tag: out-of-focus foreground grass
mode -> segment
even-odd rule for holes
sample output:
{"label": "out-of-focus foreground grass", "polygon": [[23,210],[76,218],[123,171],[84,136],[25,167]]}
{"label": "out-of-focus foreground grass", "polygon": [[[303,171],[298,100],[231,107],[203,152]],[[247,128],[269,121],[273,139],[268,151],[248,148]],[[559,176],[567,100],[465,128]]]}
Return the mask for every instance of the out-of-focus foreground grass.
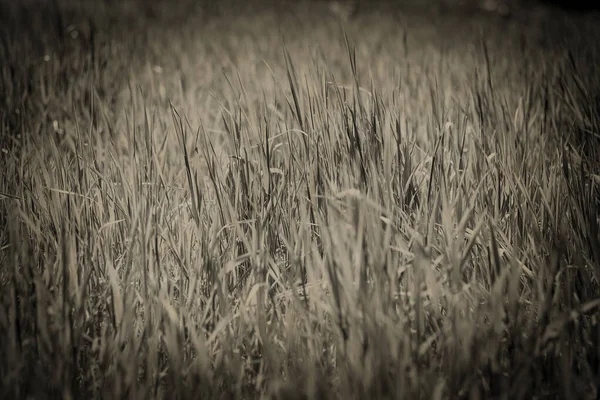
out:
{"label": "out-of-focus foreground grass", "polygon": [[596,398],[600,381],[600,344],[598,275],[600,271],[599,203],[600,63],[598,17],[562,14],[549,8],[525,10],[509,18],[442,8],[409,10],[390,3],[364,9],[342,26],[325,3],[280,3],[258,6],[154,3],[29,1],[0,3],[0,398],[255,398],[305,399],[346,398],[468,399]]}

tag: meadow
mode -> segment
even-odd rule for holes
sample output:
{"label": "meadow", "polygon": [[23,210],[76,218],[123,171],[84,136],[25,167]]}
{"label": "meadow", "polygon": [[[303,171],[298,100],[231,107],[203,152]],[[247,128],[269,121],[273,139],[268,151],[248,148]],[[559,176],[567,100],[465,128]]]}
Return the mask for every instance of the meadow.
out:
{"label": "meadow", "polygon": [[325,2],[201,2],[83,1],[0,0],[0,398],[7,399],[235,399],[596,399],[600,394],[600,152],[600,17],[533,4],[507,17],[471,9],[382,2],[362,9],[353,19],[340,20]]}

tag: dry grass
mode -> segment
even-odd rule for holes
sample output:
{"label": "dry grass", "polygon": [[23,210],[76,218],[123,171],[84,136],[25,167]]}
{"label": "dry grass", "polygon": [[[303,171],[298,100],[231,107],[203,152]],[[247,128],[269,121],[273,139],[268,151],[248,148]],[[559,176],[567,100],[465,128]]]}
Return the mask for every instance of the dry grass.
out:
{"label": "dry grass", "polygon": [[600,79],[595,69],[600,59],[596,17],[566,16],[547,9],[503,19],[488,15],[465,17],[386,8],[366,10],[342,28],[322,4],[280,5],[269,12],[226,7],[217,11],[192,4],[176,11],[133,3],[83,2],[71,5],[31,1],[13,4],[0,2],[0,112],[2,153],[0,160],[0,398],[263,398],[296,399],[343,398],[471,399],[596,398],[600,381],[600,345],[598,276],[600,272],[599,197]]}

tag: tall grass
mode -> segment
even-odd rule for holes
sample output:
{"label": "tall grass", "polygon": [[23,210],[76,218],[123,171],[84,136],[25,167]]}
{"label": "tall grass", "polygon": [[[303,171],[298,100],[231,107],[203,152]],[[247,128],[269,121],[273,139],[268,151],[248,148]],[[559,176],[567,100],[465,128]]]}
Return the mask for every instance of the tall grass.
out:
{"label": "tall grass", "polygon": [[83,2],[76,7],[57,2],[39,10],[7,4],[0,44],[2,156],[0,254],[0,398],[433,398],[596,398],[600,379],[598,184],[599,78],[595,70],[599,58],[594,17],[558,15],[551,11],[509,21],[481,15],[465,20],[456,15],[368,11],[342,27],[335,19],[315,13],[326,5],[307,3],[274,11],[192,17],[189,10],[163,18],[151,12],[129,20],[126,7]]}

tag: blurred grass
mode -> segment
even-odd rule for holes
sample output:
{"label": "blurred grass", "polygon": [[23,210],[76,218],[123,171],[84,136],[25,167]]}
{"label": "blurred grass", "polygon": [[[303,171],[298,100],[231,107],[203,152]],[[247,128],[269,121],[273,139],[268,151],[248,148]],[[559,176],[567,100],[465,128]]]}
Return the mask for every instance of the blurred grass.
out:
{"label": "blurred grass", "polygon": [[599,100],[597,17],[562,13],[538,6],[504,19],[489,13],[401,7],[390,3],[364,9],[342,26],[325,2],[222,4],[219,9],[191,1],[174,8],[159,2],[28,2],[0,4],[0,142],[2,146],[0,192],[0,398],[512,398],[597,398],[600,378],[598,186]]}

